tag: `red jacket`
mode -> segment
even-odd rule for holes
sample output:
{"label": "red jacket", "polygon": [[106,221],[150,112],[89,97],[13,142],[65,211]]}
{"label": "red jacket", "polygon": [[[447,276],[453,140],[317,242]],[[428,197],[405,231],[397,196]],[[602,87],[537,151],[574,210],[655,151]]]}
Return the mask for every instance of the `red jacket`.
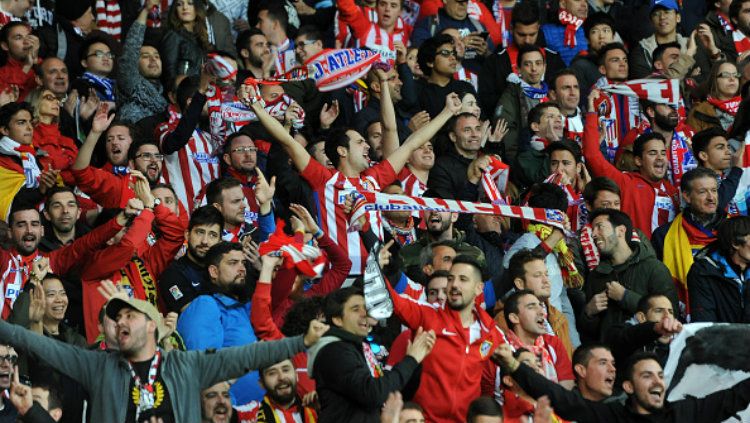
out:
{"label": "red jacket", "polygon": [[[97,291],[100,281],[104,279],[109,279],[118,284],[127,278],[131,290],[131,295],[139,299],[147,300],[158,306],[158,287],[157,282],[164,269],[171,263],[184,241],[184,232],[186,227],[176,215],[163,205],[158,205],[153,210],[144,209],[128,230],[119,243],[107,247],[94,253],[82,272],[83,302],[84,321],[88,342],[92,344],[100,332],[97,327],[99,311],[106,301]],[[146,239],[151,230],[151,226],[154,218],[162,234],[153,246],[149,246]]]}
{"label": "red jacket", "polygon": [[[75,186],[75,181],[70,170],[76,159],[78,152],[78,148],[74,140],[61,134],[57,123],[47,124],[39,123],[34,127],[33,138],[33,144],[37,149],[37,157],[44,170],[51,168],[57,170],[61,170],[61,176],[66,185]],[[41,154],[43,152],[47,154]]]}
{"label": "red jacket", "polygon": [[[469,2],[468,11],[470,16],[475,15],[477,19],[488,31],[494,45],[497,46],[502,45],[502,33],[499,24],[496,22],[492,13],[482,1],[477,0]],[[444,4],[442,0],[422,0],[419,17],[437,15],[438,11]]]}
{"label": "red jacket", "polygon": [[601,152],[599,146],[599,138],[598,119],[596,113],[587,113],[583,141],[583,154],[587,164],[593,175],[598,176],[604,176],[612,179],[618,184],[621,190],[621,210],[631,217],[634,227],[639,229],[650,238],[653,231],[652,224],[652,217],[656,196],[656,189],[662,182],[673,204],[675,211],[679,211],[679,204],[678,191],[666,179],[657,183],[651,182],[638,172],[622,172],[608,162]]}
{"label": "red jacket", "polygon": [[73,176],[75,180],[75,185],[84,193],[90,196],[92,200],[104,208],[124,208],[130,198],[134,198],[135,194],[130,185],[130,175],[116,175],[110,171],[89,166],[81,170],[71,170]]}
{"label": "red jacket", "polygon": [[465,421],[469,403],[481,395],[480,384],[484,362],[490,358],[497,347],[505,342],[505,336],[496,326],[490,315],[480,308],[475,306],[474,313],[480,327],[480,337],[471,344],[469,340],[470,330],[463,327],[459,313],[447,307],[441,309],[401,297],[387,284],[394,305],[395,313],[407,327],[414,331],[421,327],[435,332],[437,340],[432,351],[421,364],[423,368],[420,385],[413,400],[423,406],[426,420],[432,422],[450,422]]}
{"label": "red jacket", "polygon": [[19,90],[19,101],[23,101],[29,92],[34,89],[37,85],[33,68],[30,68],[25,74],[23,71],[24,63],[9,57],[5,66],[0,67],[0,91],[8,89],[12,85],[17,86]]}
{"label": "red jacket", "polygon": [[0,287],[4,300],[0,305],[3,320],[7,318],[10,314],[12,306],[18,295],[24,287],[28,280],[32,262],[38,257],[49,257],[51,272],[64,276],[71,268],[80,263],[86,262],[91,252],[98,248],[115,235],[122,227],[117,223],[115,218],[107,223],[96,228],[85,235],[77,239],[71,244],[49,252],[43,252],[38,250],[27,256],[22,256],[13,247],[10,251],[0,249]]}

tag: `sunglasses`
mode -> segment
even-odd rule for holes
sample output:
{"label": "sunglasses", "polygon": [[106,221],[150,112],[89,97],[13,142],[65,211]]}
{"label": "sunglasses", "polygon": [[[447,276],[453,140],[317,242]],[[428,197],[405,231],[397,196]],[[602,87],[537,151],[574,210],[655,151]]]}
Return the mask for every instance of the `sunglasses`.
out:
{"label": "sunglasses", "polygon": [[450,50],[445,49],[437,51],[437,54],[444,57],[451,57],[449,56],[457,57],[457,53],[456,50]]}

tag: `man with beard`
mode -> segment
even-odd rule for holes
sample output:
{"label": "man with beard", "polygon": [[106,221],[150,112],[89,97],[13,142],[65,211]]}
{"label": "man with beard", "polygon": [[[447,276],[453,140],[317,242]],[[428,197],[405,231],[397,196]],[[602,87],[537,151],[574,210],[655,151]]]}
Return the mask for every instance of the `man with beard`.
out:
{"label": "man with beard", "polygon": [[[512,44],[507,48],[488,56],[479,73],[479,88],[477,92],[484,114],[488,117],[497,118],[496,109],[499,100],[507,85],[507,76],[512,73],[519,74],[518,61],[518,54],[520,49],[527,46],[543,47],[543,40],[540,36],[540,11],[536,2],[521,2],[515,3],[512,10],[511,20]],[[547,65],[547,71],[544,76],[547,82],[551,83],[550,78],[566,67],[558,53],[547,48],[542,49]]]}
{"label": "man with beard", "polygon": [[[106,300],[97,290],[101,280],[107,279],[120,286],[132,297],[148,301],[155,305],[160,303],[157,280],[184,243],[185,224],[169,208],[157,201],[150,189],[146,177],[133,170],[134,189],[139,197],[128,200],[127,208],[141,211],[128,213],[137,215],[127,229],[124,229],[113,238],[109,246],[92,254],[82,270],[84,320],[88,342],[92,343],[99,334],[97,314]],[[152,245],[147,238],[152,230],[152,222],[161,235]]]}
{"label": "man with beard", "polygon": [[182,312],[190,303],[194,299],[205,292],[209,286],[205,260],[206,254],[211,247],[221,241],[221,237],[224,221],[220,212],[214,207],[209,205],[200,207],[194,210],[190,217],[190,221],[185,236],[188,245],[186,254],[171,264],[163,272],[159,282],[159,290],[168,312]]}
{"label": "man with beard", "polygon": [[[262,402],[257,403],[257,408],[253,409],[248,417],[252,416],[254,423],[271,423],[279,421],[292,422],[314,423],[317,419],[317,413],[313,407],[304,406],[301,400],[297,395],[297,373],[291,360],[287,359],[267,368],[260,369],[260,384],[267,391]],[[242,418],[246,418],[245,413],[240,413]]]}
{"label": "man with beard", "polygon": [[733,416],[748,406],[748,396],[750,396],[750,379],[745,380],[728,389],[716,392],[703,398],[689,397],[682,400],[665,403],[666,387],[662,367],[653,353],[639,352],[630,357],[625,367],[623,388],[629,399],[624,403],[619,401],[605,402],[586,401],[577,393],[569,391],[538,374],[536,370],[516,360],[509,346],[503,345],[495,352],[493,359],[502,365],[504,374],[510,374],[526,393],[535,398],[547,395],[556,414],[564,419],[576,421],[580,423],[608,422],[625,423],[643,421],[658,423],[685,423],[715,421],[722,421]]}
{"label": "man with beard", "polygon": [[241,182],[248,209],[246,220],[256,227],[259,225],[259,216],[261,212],[255,190],[259,181],[257,168],[259,148],[247,132],[237,132],[227,137],[223,150],[222,160],[223,162],[224,176],[232,177]]}
{"label": "man with beard", "polygon": [[193,212],[195,198],[205,185],[219,176],[219,160],[217,156],[208,131],[204,131],[200,126],[201,115],[207,100],[206,95],[211,77],[205,66],[201,70],[200,78],[194,77],[185,78],[176,89],[175,102],[169,105],[169,120],[159,125],[156,131],[166,165],[165,180],[175,188],[179,201],[186,210]]}
{"label": "man with beard", "polygon": [[160,420],[166,423],[179,422],[199,422],[201,413],[199,397],[202,388],[239,376],[248,370],[265,367],[314,345],[328,326],[315,321],[311,323],[306,335],[217,351],[162,351],[156,344],[168,331],[162,317],[153,305],[145,301],[124,297],[114,297],[106,306],[106,314],[117,322],[117,338],[120,351],[105,354],[74,347],[32,333],[19,326],[0,321],[0,339],[7,341],[24,352],[40,358],[83,385],[90,395],[89,408],[92,422],[139,422],[145,419]]}
{"label": "man with beard", "polygon": [[3,302],[0,306],[2,318],[7,318],[18,295],[24,288],[28,281],[37,279],[32,266],[39,257],[48,257],[51,271],[57,274],[65,274],[75,266],[80,264],[89,253],[105,243],[120,230],[127,220],[123,214],[76,240],[71,244],[47,253],[38,250],[38,246],[44,233],[40,214],[32,205],[16,204],[10,215],[9,222],[13,244],[10,250],[0,250],[0,275],[4,275],[0,280],[0,284],[5,293]]}
{"label": "man with beard", "polygon": [[[667,142],[666,146],[668,167],[667,177],[674,186],[679,186],[681,178],[685,173],[698,165],[694,154],[691,150],[692,140],[694,132],[688,125],[681,123],[676,106],[668,104],[656,103],[646,100],[641,100],[641,108],[648,121],[648,125],[631,129],[620,146],[618,155],[622,155],[629,149],[636,137],[642,134],[651,132],[660,134]],[[617,163],[621,160],[616,158]]]}
{"label": "man with beard", "polygon": [[[434,243],[441,242],[452,243],[451,247],[445,244],[445,248],[450,247],[454,252],[453,256],[458,255],[467,255],[484,264],[485,260],[483,252],[477,247],[466,242],[464,232],[454,228],[454,224],[458,218],[458,213],[431,211],[425,211],[422,216],[426,226],[426,232],[414,243],[404,246],[399,252],[402,262],[402,267],[407,276],[413,281],[424,282],[426,265],[430,263],[432,271],[442,268],[436,266],[435,257],[445,257],[445,254],[436,254],[436,248],[442,246]],[[423,255],[427,255],[433,258],[429,263],[422,260]],[[434,197],[434,193],[428,190],[424,197]]]}
{"label": "man with beard", "polygon": [[667,267],[656,258],[652,251],[644,248],[641,243],[631,243],[632,223],[628,215],[621,211],[612,209],[600,209],[593,212],[590,219],[592,226],[593,238],[601,256],[601,263],[589,273],[584,288],[587,303],[578,320],[578,327],[590,340],[602,340],[612,326],[623,323],[636,313],[639,300],[645,295],[658,293],[667,296],[676,310],[677,294]]}
{"label": "man with beard", "polygon": [[46,194],[45,205],[43,213],[45,218],[49,223],[48,230],[40,242],[40,249],[48,252],[66,245],[70,245],[76,238],[81,236],[88,231],[82,231],[78,223],[81,215],[81,211],[78,200],[72,188],[65,186],[55,186]]}
{"label": "man with beard", "polygon": [[595,103],[602,93],[596,88],[589,97],[589,112],[586,117],[584,133],[583,154],[588,167],[594,176],[605,176],[616,182],[621,189],[622,210],[632,218],[633,226],[640,230],[648,236],[657,228],[673,219],[679,207],[676,188],[665,178],[668,169],[666,147],[666,142],[662,135],[654,132],[640,136],[633,142],[633,155],[637,172],[622,172],[610,163],[600,151],[600,134],[605,131],[599,128],[600,118],[596,115]]}
{"label": "man with beard", "polygon": [[[421,327],[436,334],[434,353],[424,359],[420,385],[413,399],[424,408],[426,420],[436,422],[463,421],[470,401],[480,395],[480,383],[484,362],[500,344],[505,343],[505,337],[488,314],[482,308],[477,306],[476,298],[482,292],[484,280],[481,267],[477,260],[468,256],[457,256],[453,261],[448,282],[446,307],[437,308],[429,304],[421,304],[402,297],[388,285],[396,316],[414,332]],[[456,369],[462,369],[460,377],[456,376]]]}
{"label": "man with beard", "polygon": [[[246,279],[245,257],[240,243],[221,241],[208,249],[203,260],[206,264],[210,282],[208,292],[195,298],[184,310],[179,318],[177,328],[184,340],[188,350],[217,349],[254,343],[258,341],[250,320],[250,293]],[[240,377],[230,390],[234,404],[244,404],[254,400],[259,402],[263,397],[263,393],[258,383],[258,372],[254,371]]]}
{"label": "man with beard", "polygon": [[238,70],[238,80],[243,81],[249,77],[253,77],[259,79],[270,78],[275,61],[274,57],[271,53],[270,45],[267,38],[260,29],[253,28],[244,31],[237,36],[236,47],[243,69]]}
{"label": "man with beard", "polygon": [[231,399],[229,392],[231,385],[226,381],[222,381],[206,389],[201,392],[201,408],[202,418],[201,423],[230,423],[234,417],[234,409],[232,408]]}
{"label": "man with beard", "polygon": [[[275,231],[274,215],[271,206],[275,189],[275,177],[268,183],[260,170],[255,168],[256,183],[253,189],[254,198],[256,202],[257,212],[253,212],[248,203],[248,198],[243,185],[239,180],[232,177],[223,177],[210,182],[206,187],[206,204],[215,206],[222,215],[224,220],[222,239],[228,242],[240,242],[246,235],[251,235],[254,241],[266,240],[267,236]],[[256,220],[258,229],[256,234]]]}

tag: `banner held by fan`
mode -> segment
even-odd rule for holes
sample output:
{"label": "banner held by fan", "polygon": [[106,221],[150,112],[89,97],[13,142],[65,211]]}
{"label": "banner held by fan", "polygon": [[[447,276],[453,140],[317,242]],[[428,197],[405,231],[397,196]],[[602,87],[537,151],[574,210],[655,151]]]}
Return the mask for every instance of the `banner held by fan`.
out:
{"label": "banner held by fan", "polygon": [[265,84],[276,85],[311,78],[315,80],[317,88],[322,92],[327,92],[348,86],[366,74],[370,69],[372,65],[380,60],[380,54],[366,49],[326,49],[309,59],[303,67],[298,67],[282,75],[272,78],[259,80],[251,77],[244,80],[245,84],[254,85],[261,85]]}
{"label": "banner held by fan", "polygon": [[609,93],[622,95],[650,101],[659,104],[668,104],[678,108],[680,100],[680,92],[679,79],[639,79],[602,86],[601,89]]}
{"label": "banner held by fan", "polygon": [[351,191],[350,195],[356,196],[357,200],[352,208],[350,222],[349,231],[357,231],[359,226],[357,223],[364,213],[374,211],[432,211],[458,213],[487,214],[497,215],[504,217],[525,219],[542,223],[562,229],[567,235],[568,231],[565,226],[566,217],[564,212],[559,210],[519,206],[473,202],[432,198],[420,198],[403,195],[398,195],[370,192]]}

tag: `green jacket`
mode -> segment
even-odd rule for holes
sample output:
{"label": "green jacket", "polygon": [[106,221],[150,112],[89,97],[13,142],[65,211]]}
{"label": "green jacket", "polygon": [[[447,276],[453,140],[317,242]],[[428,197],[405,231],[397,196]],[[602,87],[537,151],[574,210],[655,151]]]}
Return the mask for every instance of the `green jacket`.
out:
{"label": "green jacket", "polygon": [[[270,366],[305,350],[302,335],[275,341],[261,342],[218,350],[196,351],[172,351],[164,353],[161,375],[165,383],[172,402],[175,422],[201,422],[200,391],[219,382],[242,376],[252,369]],[[117,352],[107,352],[91,351],[69,345],[34,333],[16,325],[0,320],[0,341],[10,345],[21,351],[34,354],[47,362],[52,366],[80,383],[90,394],[90,414],[92,422],[125,422],[131,377],[124,358]]]}
{"label": "green jacket", "polygon": [[508,123],[508,132],[503,139],[503,144],[504,152],[503,159],[505,163],[513,163],[520,149],[521,138],[524,138],[524,142],[528,140],[528,112],[541,101],[537,99],[532,99],[525,96],[519,84],[512,83],[508,83],[505,90],[499,100],[499,106],[503,109],[500,116]]}
{"label": "green jacket", "polygon": [[584,288],[587,303],[594,295],[606,290],[606,283],[613,281],[617,281],[625,287],[625,294],[621,301],[609,300],[607,309],[591,317],[582,312],[577,322],[582,332],[594,339],[601,340],[603,335],[614,325],[623,323],[629,319],[636,313],[639,300],[644,295],[656,293],[662,294],[668,297],[672,303],[674,310],[678,310],[677,292],[668,269],[664,264],[657,260],[653,249],[643,247],[641,243],[631,243],[634,252],[625,263],[615,266],[603,261],[589,273]]}

